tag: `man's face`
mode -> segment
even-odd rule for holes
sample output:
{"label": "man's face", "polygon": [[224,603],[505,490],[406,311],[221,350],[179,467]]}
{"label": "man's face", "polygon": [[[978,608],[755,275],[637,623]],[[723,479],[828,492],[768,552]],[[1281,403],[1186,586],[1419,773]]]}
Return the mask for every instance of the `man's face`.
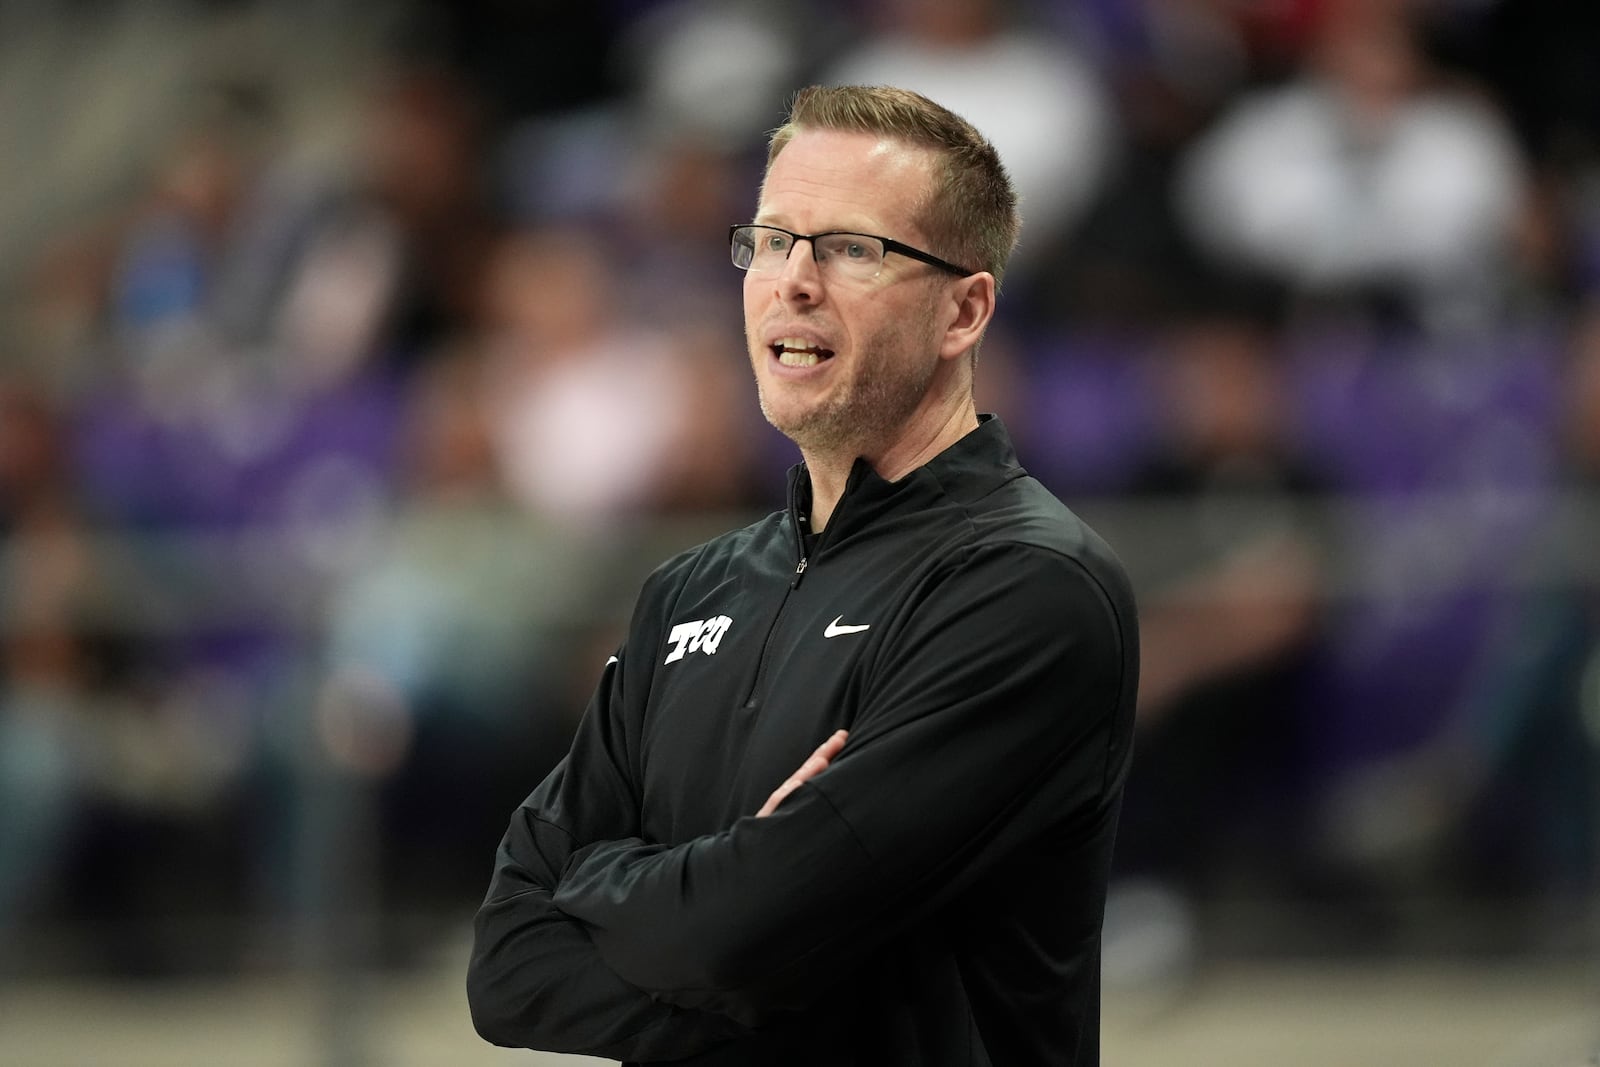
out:
{"label": "man's face", "polygon": [[[882,451],[912,426],[940,367],[935,310],[945,275],[915,260],[890,253],[876,279],[851,282],[823,272],[813,258],[810,242],[800,242],[779,272],[746,274],[744,286],[745,329],[764,416],[809,454],[852,457]],[[756,221],[803,234],[842,230],[888,237],[926,249],[926,237],[914,224],[916,208],[926,202],[933,162],[931,152],[867,134],[814,130],[799,132],[774,160],[765,182]]]}

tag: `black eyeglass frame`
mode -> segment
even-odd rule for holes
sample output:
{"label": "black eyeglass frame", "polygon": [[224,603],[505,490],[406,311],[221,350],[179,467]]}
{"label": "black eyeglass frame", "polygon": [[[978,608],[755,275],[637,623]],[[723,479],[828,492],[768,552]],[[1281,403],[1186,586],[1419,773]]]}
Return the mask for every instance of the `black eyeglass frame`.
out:
{"label": "black eyeglass frame", "polygon": [[816,254],[816,239],[832,236],[849,236],[870,238],[881,243],[886,253],[892,252],[935,267],[958,277],[968,277],[980,272],[955,265],[932,254],[888,237],[851,231],[826,231],[814,234],[801,234],[768,224],[752,223],[730,225],[728,238],[731,249],[737,231],[750,228],[770,230],[784,234],[791,238],[790,255],[799,241],[811,242],[813,259]]}

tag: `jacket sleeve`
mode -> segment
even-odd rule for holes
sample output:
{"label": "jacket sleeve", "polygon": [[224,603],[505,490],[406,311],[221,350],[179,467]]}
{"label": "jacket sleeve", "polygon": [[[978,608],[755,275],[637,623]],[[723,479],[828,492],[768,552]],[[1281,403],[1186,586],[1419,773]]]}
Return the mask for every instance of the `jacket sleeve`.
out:
{"label": "jacket sleeve", "polygon": [[566,758],[515,812],[499,848],[488,895],[476,915],[467,989],[472,1019],[480,1035],[494,1044],[635,1060],[672,1060],[698,1052],[746,1032],[727,1018],[662,1003],[621,977],[603,960],[585,927],[556,909],[551,901],[560,871],[578,845],[636,834],[638,805],[620,718],[624,667],[616,657],[609,664]]}
{"label": "jacket sleeve", "polygon": [[1087,837],[1111,832],[1126,759],[1138,664],[1131,599],[1112,596],[1076,561],[1045,549],[1001,544],[974,548],[928,584],[889,626],[845,748],[828,770],[792,794],[768,818],[743,817],[727,830],[672,847],[615,840],[575,854],[554,896],[557,907],[586,925],[605,959],[622,977],[680,1006],[719,1010],[754,1024],[778,1010],[803,1007],[853,962],[929,915],[1046,829]]}

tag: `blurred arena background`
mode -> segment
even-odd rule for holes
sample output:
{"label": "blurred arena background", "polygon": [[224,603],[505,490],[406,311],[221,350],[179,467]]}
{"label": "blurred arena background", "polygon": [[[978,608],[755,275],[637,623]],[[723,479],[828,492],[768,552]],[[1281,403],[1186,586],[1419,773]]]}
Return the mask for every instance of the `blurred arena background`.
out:
{"label": "blurred arena background", "polygon": [[887,81],[920,89],[968,116],[1000,146],[1024,195],[1025,236],[978,374],[982,406],[1005,417],[1031,470],[1106,532],[1140,586],[1146,647],[1139,747],[1107,923],[1106,1063],[1563,1066],[1600,1062],[1600,22],[1583,0],[607,0],[593,2],[0,1],[0,1062],[13,1065],[568,1063],[489,1048],[472,1035],[461,988],[470,919],[509,811],[556,760],[645,572],[668,553],[778,505],[791,448],[760,422],[746,368],[725,227],[751,214],[765,140],[790,91],[811,81]]}

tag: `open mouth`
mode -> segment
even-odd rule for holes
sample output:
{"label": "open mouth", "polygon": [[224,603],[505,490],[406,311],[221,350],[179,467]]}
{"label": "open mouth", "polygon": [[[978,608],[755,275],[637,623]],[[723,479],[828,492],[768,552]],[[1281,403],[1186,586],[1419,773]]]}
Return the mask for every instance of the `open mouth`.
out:
{"label": "open mouth", "polygon": [[781,365],[798,368],[811,367],[834,356],[833,350],[819,347],[797,338],[785,338],[774,342],[770,347],[775,357]]}

